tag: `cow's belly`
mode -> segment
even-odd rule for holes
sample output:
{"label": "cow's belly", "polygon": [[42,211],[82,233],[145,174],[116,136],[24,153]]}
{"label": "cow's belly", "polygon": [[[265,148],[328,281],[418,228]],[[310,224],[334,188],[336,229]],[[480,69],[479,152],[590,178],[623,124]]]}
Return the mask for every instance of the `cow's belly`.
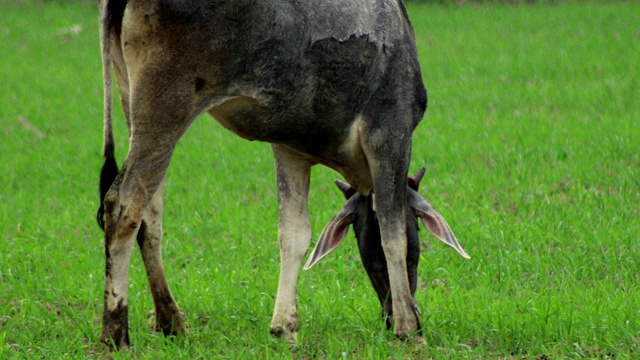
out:
{"label": "cow's belly", "polygon": [[221,125],[239,136],[248,140],[251,140],[270,141],[261,130],[265,126],[259,123],[257,113],[259,109],[258,101],[254,98],[245,96],[232,96],[221,104],[209,110],[209,114],[215,118]]}
{"label": "cow's belly", "polygon": [[356,109],[346,109],[340,114],[328,112],[318,112],[313,110],[312,99],[305,99],[293,98],[288,101],[274,101],[272,97],[262,95],[261,91],[253,91],[248,95],[227,96],[219,104],[209,109],[208,113],[214,117],[224,127],[241,137],[247,139],[288,145],[303,152],[322,157],[325,153],[339,146],[349,134],[351,126],[356,119]]}
{"label": "cow's belly", "polygon": [[362,143],[362,137],[366,130],[366,123],[362,117],[355,114],[343,117],[318,117],[292,113],[278,113],[261,105],[259,100],[253,97],[241,96],[236,96],[209,110],[209,114],[213,116],[221,125],[239,136],[249,140],[261,141],[285,145],[305,156],[313,163],[318,163],[330,167],[345,177],[349,184],[361,193],[368,194],[372,188],[370,165],[365,155]]}

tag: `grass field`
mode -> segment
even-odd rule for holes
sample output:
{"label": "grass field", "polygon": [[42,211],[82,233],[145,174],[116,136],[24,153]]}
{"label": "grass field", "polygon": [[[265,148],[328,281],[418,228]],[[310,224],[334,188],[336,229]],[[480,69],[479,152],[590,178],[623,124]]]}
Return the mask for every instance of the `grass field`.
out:
{"label": "grass field", "polygon": [[[130,322],[133,351],[113,354],[113,358],[238,358],[359,359],[416,358],[487,359],[640,358],[640,5],[636,2],[554,4],[516,5],[410,6],[430,101],[425,120],[415,132],[411,172],[425,165],[428,171],[420,191],[445,216],[472,259],[466,261],[422,230],[423,252],[417,298],[428,347],[420,348],[395,340],[380,321],[377,299],[360,264],[352,234],[338,250],[300,278],[299,301],[302,326],[299,345],[293,348],[272,338],[268,332],[278,276],[277,213],[273,161],[268,144],[241,141],[205,116],[194,124],[178,146],[167,179],[164,253],[170,283],[189,326],[189,337],[174,343],[151,331],[150,312],[153,307],[140,256],[133,256],[130,284]],[[0,2],[0,358],[105,358],[111,356],[98,343],[102,305],[104,253],[101,233],[94,220],[102,140],[101,76],[97,29],[97,12],[93,5],[73,2]],[[319,167],[313,171],[310,201],[314,242],[324,226],[344,202],[332,182],[338,175]],[[117,152],[121,162],[126,152],[126,131],[120,110],[116,110]]]}

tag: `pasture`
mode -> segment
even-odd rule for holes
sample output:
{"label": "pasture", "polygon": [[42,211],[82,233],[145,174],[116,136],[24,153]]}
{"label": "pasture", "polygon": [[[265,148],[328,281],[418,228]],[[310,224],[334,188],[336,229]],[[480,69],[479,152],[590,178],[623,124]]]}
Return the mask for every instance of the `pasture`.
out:
{"label": "pasture", "polygon": [[[352,233],[338,249],[312,269],[301,273],[298,298],[302,326],[297,347],[275,340],[268,332],[278,279],[277,210],[275,175],[270,145],[240,140],[207,116],[196,121],[178,145],[167,178],[163,249],[169,282],[190,330],[188,337],[173,342],[152,331],[153,307],[139,250],[133,254],[130,278],[130,322],[132,351],[110,355],[99,343],[104,267],[103,235],[95,222],[102,143],[102,89],[96,8],[92,3],[56,1],[39,2],[1,0],[0,13],[0,358],[209,358],[384,359],[391,358],[480,359],[637,358],[640,354],[640,9],[637,2],[594,2],[518,5],[410,5],[409,12],[415,31],[430,104],[424,120],[414,134],[411,173],[424,165],[428,171],[419,190],[445,217],[472,259],[466,261],[422,229],[422,249],[417,296],[427,348],[396,341],[379,317],[379,304],[362,267]],[[338,174],[318,166],[312,173],[310,202],[314,243],[325,225],[345,201],[332,183]],[[127,134],[119,104],[115,110],[116,149],[120,164],[127,151]]]}

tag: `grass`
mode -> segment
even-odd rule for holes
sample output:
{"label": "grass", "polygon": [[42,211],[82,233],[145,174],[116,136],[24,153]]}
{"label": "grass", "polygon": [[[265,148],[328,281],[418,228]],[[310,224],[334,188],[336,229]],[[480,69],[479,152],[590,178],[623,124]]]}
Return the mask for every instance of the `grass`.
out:
{"label": "grass", "polygon": [[[0,10],[0,358],[364,358],[538,359],[561,358],[637,358],[640,354],[640,255],[640,65],[640,9],[635,2],[593,2],[523,5],[413,5],[409,7],[431,103],[424,122],[415,132],[412,171],[426,165],[427,175],[420,190],[444,215],[473,259],[466,261],[422,231],[424,244],[418,296],[428,348],[418,348],[396,341],[380,320],[377,301],[358,259],[355,241],[348,241],[315,268],[300,275],[299,298],[302,326],[299,346],[292,348],[270,337],[268,329],[276,289],[279,263],[276,235],[277,211],[273,163],[268,145],[240,140],[204,116],[182,138],[167,178],[164,254],[170,283],[190,328],[188,338],[173,343],[150,331],[151,300],[140,256],[133,256],[130,284],[130,325],[134,351],[110,355],[97,345],[102,304],[103,260],[102,235],[94,221],[102,134],[101,85],[96,8],[81,2],[18,2],[2,0]],[[338,175],[319,167],[313,173],[310,203],[314,240],[343,201],[331,182]],[[126,152],[126,132],[120,110],[116,110],[117,152],[121,160]]]}

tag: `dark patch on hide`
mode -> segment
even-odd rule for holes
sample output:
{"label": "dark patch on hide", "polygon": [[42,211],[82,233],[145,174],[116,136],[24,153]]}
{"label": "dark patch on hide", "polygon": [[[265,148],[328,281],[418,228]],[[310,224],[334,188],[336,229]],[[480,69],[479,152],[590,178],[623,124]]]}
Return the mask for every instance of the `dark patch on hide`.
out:
{"label": "dark patch on hide", "polygon": [[370,85],[375,74],[376,67],[375,63],[378,51],[376,45],[370,41],[367,35],[358,36],[352,35],[349,39],[342,41],[332,38],[323,39],[313,43],[306,53],[317,79],[317,86],[313,103],[313,112],[320,114],[327,114],[327,118],[340,117],[345,116],[352,119],[361,109],[355,108],[353,104],[364,104],[371,90]]}
{"label": "dark patch on hide", "polygon": [[123,304],[124,299],[121,299],[116,308],[111,311],[105,309],[103,319],[103,330],[101,338],[101,341],[110,346],[114,346],[119,349],[124,348],[128,348],[130,345],[128,330],[128,306]]}

